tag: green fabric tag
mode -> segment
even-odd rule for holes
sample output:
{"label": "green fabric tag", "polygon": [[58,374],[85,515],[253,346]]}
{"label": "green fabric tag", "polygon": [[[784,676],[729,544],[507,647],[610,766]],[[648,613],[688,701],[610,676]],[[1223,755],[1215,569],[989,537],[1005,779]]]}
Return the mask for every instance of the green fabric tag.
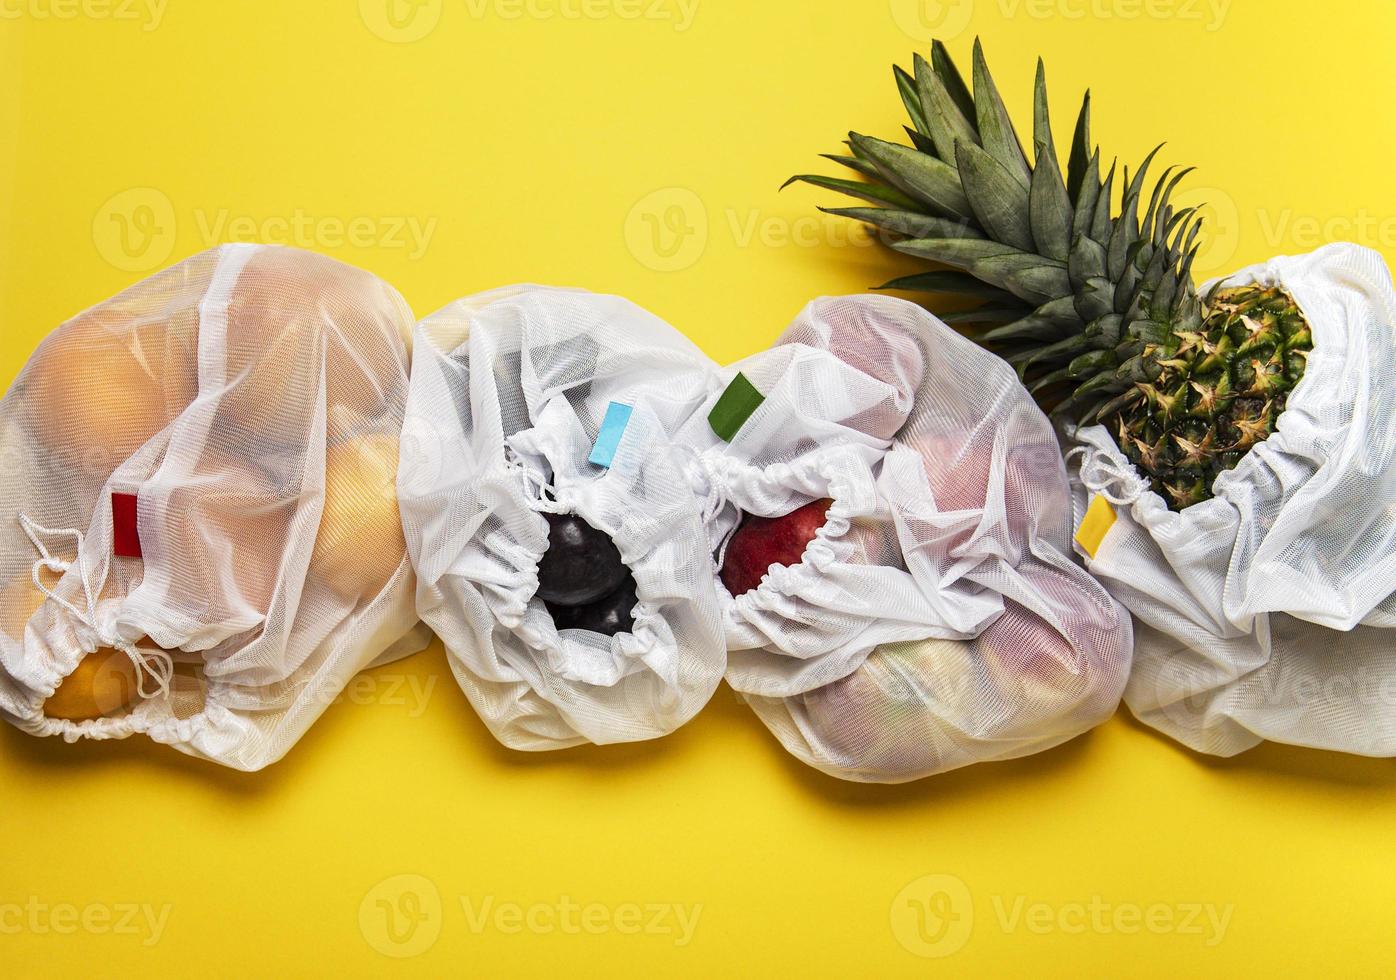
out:
{"label": "green fabric tag", "polygon": [[731,441],[746,421],[764,401],[764,397],[740,371],[721,396],[709,415],[709,423],[714,432],[725,441]]}

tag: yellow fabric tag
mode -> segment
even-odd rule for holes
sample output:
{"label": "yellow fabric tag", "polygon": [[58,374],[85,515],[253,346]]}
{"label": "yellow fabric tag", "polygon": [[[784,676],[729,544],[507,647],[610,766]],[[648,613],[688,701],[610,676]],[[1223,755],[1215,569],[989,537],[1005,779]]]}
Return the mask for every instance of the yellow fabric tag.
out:
{"label": "yellow fabric tag", "polygon": [[1107,500],[1099,496],[1095,496],[1089,506],[1075,537],[1077,543],[1093,560],[1106,534],[1116,524],[1117,517],[1115,510]]}

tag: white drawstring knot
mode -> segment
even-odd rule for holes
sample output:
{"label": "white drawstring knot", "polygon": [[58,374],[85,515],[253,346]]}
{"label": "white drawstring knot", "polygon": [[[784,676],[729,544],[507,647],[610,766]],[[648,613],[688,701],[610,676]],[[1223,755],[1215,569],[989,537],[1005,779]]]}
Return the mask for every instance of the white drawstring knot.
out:
{"label": "white drawstring knot", "polygon": [[684,472],[694,493],[701,494],[700,518],[705,525],[713,522],[730,503],[726,481],[718,474],[720,458],[705,457],[688,445],[673,443],[665,450],[677,458],[676,463]]}
{"label": "white drawstring knot", "polygon": [[555,513],[562,513],[563,509],[557,498],[557,490],[550,480],[534,472],[523,460],[512,456],[507,463],[517,471],[531,502],[540,512]]}
{"label": "white drawstring knot", "polygon": [[707,487],[702,506],[702,520],[705,525],[711,523],[716,520],[730,503],[725,482],[712,474],[708,474]]}
{"label": "white drawstring knot", "polygon": [[[100,644],[117,650],[127,655],[136,669],[138,692],[143,699],[169,695],[174,672],[173,658],[165,650],[141,651],[135,645],[112,633],[106,633],[98,625],[96,608],[97,596],[105,583],[99,583],[95,591],[90,581],[87,566],[82,560],[85,536],[76,529],[52,529],[37,524],[25,515],[20,515],[19,522],[26,535],[41,557],[34,562],[32,569],[33,584],[44,596],[57,602],[77,620],[94,631]],[[86,604],[86,611],[80,609],[45,585],[40,571],[47,570],[61,576],[65,575],[75,564],[51,554],[41,539],[40,535],[71,538],[75,543],[77,566]],[[146,677],[154,681],[154,691],[146,691]]]}
{"label": "white drawstring knot", "polygon": [[[1078,455],[1082,460],[1079,470],[1081,481],[1113,506],[1122,507],[1130,506],[1151,488],[1128,463],[1122,465],[1109,455],[1086,446],[1079,446],[1072,449],[1066,454],[1065,461],[1068,467]],[[1123,485],[1123,493],[1112,492],[1111,485]]]}
{"label": "white drawstring knot", "polygon": [[[703,479],[705,484],[700,512],[702,524],[705,528],[713,524],[730,504],[726,480],[712,468],[703,466],[701,459],[696,459],[697,464],[696,469]],[[727,549],[733,536],[729,533],[722,542],[715,557],[718,568],[723,565]]]}

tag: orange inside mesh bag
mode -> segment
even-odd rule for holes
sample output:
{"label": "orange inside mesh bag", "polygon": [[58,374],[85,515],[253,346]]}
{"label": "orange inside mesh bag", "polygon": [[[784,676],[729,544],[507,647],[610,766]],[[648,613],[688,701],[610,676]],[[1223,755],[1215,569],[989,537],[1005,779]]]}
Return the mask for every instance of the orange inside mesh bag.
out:
{"label": "orange inside mesh bag", "polygon": [[282,757],[359,669],[423,647],[426,637],[413,611],[414,585],[397,510],[395,484],[412,316],[398,292],[374,276],[323,257],[291,249],[231,244],[194,256],[66,322],[41,343],[0,405],[0,713],[30,734],[116,739],[136,733],[235,768],[256,770]]}

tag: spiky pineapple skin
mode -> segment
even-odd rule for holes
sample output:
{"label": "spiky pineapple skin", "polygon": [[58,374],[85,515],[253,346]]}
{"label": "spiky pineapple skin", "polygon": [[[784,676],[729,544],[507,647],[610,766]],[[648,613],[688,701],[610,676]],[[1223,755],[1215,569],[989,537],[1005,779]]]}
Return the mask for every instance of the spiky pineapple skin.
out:
{"label": "spiky pineapple skin", "polygon": [[1220,288],[1209,297],[1201,330],[1175,333],[1173,349],[1157,362],[1161,372],[1155,381],[1138,383],[1134,400],[1102,422],[1112,429],[1126,455],[1150,480],[1152,488],[1180,510],[1209,498],[1215,478],[1236,466],[1249,450],[1272,435],[1289,396],[1303,375],[1312,342],[1310,327],[1292,297],[1279,286],[1246,285]]}

